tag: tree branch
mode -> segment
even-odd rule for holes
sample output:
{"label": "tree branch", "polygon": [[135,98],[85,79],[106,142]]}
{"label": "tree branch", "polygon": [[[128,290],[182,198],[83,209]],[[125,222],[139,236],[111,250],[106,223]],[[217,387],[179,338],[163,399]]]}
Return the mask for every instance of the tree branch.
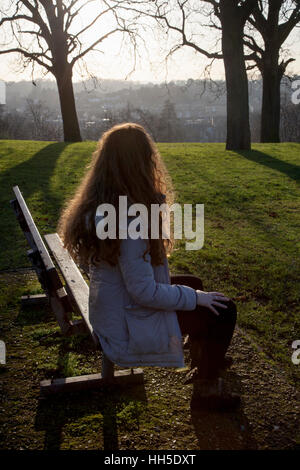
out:
{"label": "tree branch", "polygon": [[98,20],[101,17],[107,13],[112,10],[112,7],[110,7],[105,10],[104,10],[100,13],[86,26],[84,28],[74,35],[74,37],[77,37],[82,34],[93,26]]}
{"label": "tree branch", "polygon": [[110,36],[118,31],[124,32],[125,31],[120,28],[115,28],[115,29],[107,33],[97,40],[82,52],[73,58],[70,64],[72,67],[75,63],[75,62],[84,56],[89,52],[97,45],[106,39]]}
{"label": "tree branch", "polygon": [[13,53],[19,53],[23,55],[23,56],[32,60],[36,62],[43,67],[45,67],[49,72],[53,72],[53,68],[38,58],[40,57],[44,57],[44,53],[30,52],[20,48],[11,48],[13,49],[0,50],[0,54]]}
{"label": "tree branch", "polygon": [[288,20],[286,22],[279,25],[279,31],[280,43],[283,44],[289,35],[292,30],[300,21],[300,3],[299,1],[299,5],[296,6]]}
{"label": "tree branch", "polygon": [[249,17],[257,6],[257,0],[245,0],[243,4],[237,8],[240,8],[241,10],[241,19],[243,23],[244,24],[245,24]]}

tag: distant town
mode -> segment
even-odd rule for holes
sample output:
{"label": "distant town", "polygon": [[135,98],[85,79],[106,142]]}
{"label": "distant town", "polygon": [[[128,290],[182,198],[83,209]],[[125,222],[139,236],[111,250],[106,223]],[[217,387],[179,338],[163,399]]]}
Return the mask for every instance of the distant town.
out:
{"label": "distant town", "polygon": [[[119,122],[130,121],[138,122],[145,126],[155,140],[162,142],[224,142],[226,138],[226,90],[224,81],[198,80],[176,81],[160,84],[115,80],[90,80],[74,84],[74,89],[81,132],[84,140],[97,140],[106,129]],[[39,80],[38,81],[0,82],[0,139],[63,140],[63,135],[58,93],[55,81]],[[300,141],[300,105],[295,106],[291,101],[291,80],[287,78],[282,82],[281,103],[281,125],[282,139],[286,141]],[[253,141],[259,141],[262,80],[251,80],[249,85],[251,130]]]}

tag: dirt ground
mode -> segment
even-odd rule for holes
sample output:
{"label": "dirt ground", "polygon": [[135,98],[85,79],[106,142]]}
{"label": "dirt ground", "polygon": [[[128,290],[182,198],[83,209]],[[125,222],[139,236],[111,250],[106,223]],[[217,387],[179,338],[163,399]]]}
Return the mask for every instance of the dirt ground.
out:
{"label": "dirt ground", "polygon": [[[25,321],[23,313],[13,304],[2,318],[1,338],[5,339],[8,346],[7,365],[1,368],[0,379],[1,442],[0,448],[17,450],[28,449],[104,449],[108,450],[143,449],[159,450],[166,449],[184,450],[227,449],[300,449],[300,412],[299,391],[287,377],[278,364],[272,363],[243,330],[237,328],[229,351],[235,362],[226,377],[241,394],[242,404],[239,410],[233,413],[191,412],[190,403],[193,385],[182,386],[184,373],[168,369],[144,368],[145,385],[134,386],[127,390],[116,388],[60,396],[39,400],[39,381],[56,373],[52,369],[41,366],[41,362],[57,361],[55,344],[63,345],[50,311],[43,317],[39,312]],[[100,370],[100,355],[84,346],[84,351],[80,357],[86,368],[93,372]],[[41,329],[46,325],[48,329],[44,334]],[[75,345],[68,345],[69,353]]]}

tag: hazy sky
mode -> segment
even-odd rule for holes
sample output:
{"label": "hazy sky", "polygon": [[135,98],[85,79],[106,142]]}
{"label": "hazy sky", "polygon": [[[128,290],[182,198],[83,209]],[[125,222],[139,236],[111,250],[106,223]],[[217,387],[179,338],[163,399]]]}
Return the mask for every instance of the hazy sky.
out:
{"label": "hazy sky", "polygon": [[[209,60],[187,47],[177,51],[169,60],[167,65],[164,60],[168,47],[174,44],[177,36],[166,35],[152,28],[145,27],[140,32],[146,44],[140,43],[135,71],[128,78],[132,80],[143,81],[159,81],[194,78],[194,79],[203,77],[204,71],[209,62]],[[121,46],[121,35],[117,33],[101,44],[101,52],[94,52],[87,55],[85,60],[89,71],[100,78],[123,79],[128,76],[133,66],[133,56],[131,48],[126,42]],[[31,68],[19,73],[17,63],[17,56],[13,54],[6,55],[0,55],[0,80],[7,81],[16,81],[24,79],[31,79]],[[300,30],[296,29],[285,45],[290,48],[292,57],[297,60],[288,67],[288,72],[300,74]],[[197,31],[197,41],[201,46],[210,50],[215,50],[215,32],[207,29]],[[73,24],[77,30],[86,24],[95,14],[95,2],[92,2],[91,6],[84,10],[86,15]],[[224,78],[223,62],[219,60],[215,62],[212,68],[212,74],[214,78]],[[83,35],[84,46],[88,45],[94,41],[98,30],[93,28],[88,34]],[[113,27],[113,17],[105,16],[105,23],[99,22],[102,31],[106,31]],[[74,69],[74,81],[86,78],[85,70],[79,66]],[[34,75],[35,79],[41,77],[41,71],[37,68]],[[46,78],[53,79],[52,75],[48,74]]]}

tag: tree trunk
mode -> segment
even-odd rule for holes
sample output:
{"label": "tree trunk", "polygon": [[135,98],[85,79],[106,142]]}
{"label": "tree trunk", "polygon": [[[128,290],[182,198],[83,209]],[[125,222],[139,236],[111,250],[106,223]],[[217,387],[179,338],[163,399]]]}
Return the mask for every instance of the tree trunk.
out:
{"label": "tree trunk", "polygon": [[62,118],[63,122],[64,140],[66,142],[78,142],[82,141],[79,125],[75,102],[72,79],[72,71],[71,67],[65,67],[67,68],[57,71],[56,76],[55,74],[58,88],[60,103]]}
{"label": "tree trunk", "polygon": [[263,84],[262,109],[261,118],[261,142],[267,143],[268,142],[280,142],[280,87],[282,76],[282,72],[278,63],[279,61],[279,54],[273,46],[268,50],[266,49],[264,56],[262,72]]}
{"label": "tree trunk", "polygon": [[239,15],[236,7],[233,2],[221,2],[225,5],[221,9],[222,37],[222,48],[224,60],[226,82],[227,94],[227,135],[226,150],[249,150],[251,147],[251,139],[249,117],[249,106],[248,83],[244,54],[243,38],[244,22]]}

